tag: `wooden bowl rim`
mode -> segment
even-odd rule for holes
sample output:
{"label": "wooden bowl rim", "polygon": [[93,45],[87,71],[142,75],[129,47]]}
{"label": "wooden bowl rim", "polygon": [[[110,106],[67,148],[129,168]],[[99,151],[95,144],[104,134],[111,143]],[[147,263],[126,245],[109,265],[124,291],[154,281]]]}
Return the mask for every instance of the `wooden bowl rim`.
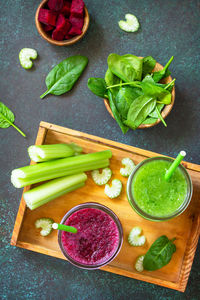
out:
{"label": "wooden bowl rim", "polygon": [[[165,105],[164,109],[163,109],[161,114],[164,120],[166,118],[171,111],[173,107],[175,99],[175,85],[172,90],[172,97],[171,102],[169,105]],[[142,124],[137,128],[141,129],[144,129],[152,127],[160,123],[161,121],[159,118],[155,123],[149,124]],[[114,118],[114,117],[109,104],[109,100],[108,99],[104,99],[104,103],[106,108],[110,115]],[[157,61],[155,67],[152,72],[158,71],[162,69],[164,67],[159,63]],[[170,75],[162,80],[163,83],[169,83],[172,81],[172,77]],[[142,58],[144,57],[140,57],[138,58]]]}
{"label": "wooden bowl rim", "polygon": [[38,17],[40,8],[41,8],[49,1],[47,0],[43,0],[39,5],[36,11],[35,18],[35,23],[39,34],[47,41],[52,44],[59,46],[68,46],[73,44],[77,42],[81,39],[83,38],[83,37],[86,33],[89,26],[90,17],[86,6],[84,6],[85,15],[84,20],[84,22],[81,35],[76,36],[69,40],[57,41],[52,39],[44,30],[41,22],[39,22]]}

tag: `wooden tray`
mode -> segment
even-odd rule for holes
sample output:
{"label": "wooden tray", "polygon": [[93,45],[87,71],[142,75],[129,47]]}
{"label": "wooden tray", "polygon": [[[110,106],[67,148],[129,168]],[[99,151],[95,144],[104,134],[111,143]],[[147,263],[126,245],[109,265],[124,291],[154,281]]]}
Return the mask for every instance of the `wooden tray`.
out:
{"label": "wooden tray", "polygon": [[[124,240],[122,248],[118,256],[108,265],[102,268],[103,270],[152,283],[178,290],[184,292],[186,287],[197,245],[200,229],[199,204],[198,200],[200,192],[200,166],[190,163],[183,163],[190,174],[193,182],[194,190],[191,203],[186,211],[180,216],[166,222],[157,223],[146,220],[136,214],[129,204],[126,195],[126,183],[127,179],[122,177],[119,172],[121,165],[121,159],[125,157],[130,157],[137,164],[146,158],[156,156],[158,154],[91,135],[43,122],[41,121],[36,141],[36,144],[68,143],[74,142],[82,146],[85,153],[110,149],[112,150],[113,156],[111,160],[111,168],[113,172],[113,178],[119,178],[123,183],[123,192],[119,198],[112,200],[106,197],[104,193],[104,188],[94,184],[89,174],[86,186],[73,192],[58,198],[47,204],[31,212],[26,206],[22,196],[17,216],[11,241],[11,245],[20,247],[37,252],[53,256],[58,258],[65,259],[59,248],[56,231],[52,232],[48,237],[42,237],[35,228],[34,223],[36,219],[43,217],[48,217],[53,218],[55,222],[59,222],[67,211],[77,204],[90,201],[102,203],[112,209],[118,216],[122,224],[124,232]],[[161,269],[153,272],[145,271],[139,274],[134,268],[134,263],[137,256],[145,253],[150,246],[157,238],[164,234],[170,238],[177,237],[175,242],[177,249],[170,263]],[[132,227],[137,226],[141,226],[148,242],[142,247],[133,247],[128,244],[127,239],[129,233]],[[27,191],[31,187],[26,187],[23,191]]]}

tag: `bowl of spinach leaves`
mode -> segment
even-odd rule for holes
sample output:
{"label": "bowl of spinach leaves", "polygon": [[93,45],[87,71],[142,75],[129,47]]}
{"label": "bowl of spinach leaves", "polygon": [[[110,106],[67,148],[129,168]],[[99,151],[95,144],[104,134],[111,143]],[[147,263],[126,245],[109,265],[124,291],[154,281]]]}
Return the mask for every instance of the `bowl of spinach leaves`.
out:
{"label": "bowl of spinach leaves", "polygon": [[124,134],[130,129],[145,129],[156,125],[161,122],[162,122],[164,126],[167,126],[165,119],[170,112],[173,106],[175,98],[175,94],[174,81],[170,75],[169,66],[173,59],[172,56],[164,67],[155,60],[152,56],[140,57],[130,54],[123,55],[121,56],[113,53],[108,56],[108,68],[105,75],[105,78],[89,78],[88,83],[88,88],[96,95],[104,99],[105,106],[110,114],[116,121]]}

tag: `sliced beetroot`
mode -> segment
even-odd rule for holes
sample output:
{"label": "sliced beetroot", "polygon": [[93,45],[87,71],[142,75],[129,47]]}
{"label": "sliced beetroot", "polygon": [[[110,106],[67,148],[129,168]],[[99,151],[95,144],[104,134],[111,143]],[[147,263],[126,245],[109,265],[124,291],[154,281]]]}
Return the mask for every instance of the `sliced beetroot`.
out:
{"label": "sliced beetroot", "polygon": [[66,36],[65,34],[65,39],[68,40],[74,37],[68,34]]}
{"label": "sliced beetroot", "polygon": [[40,8],[39,14],[38,16],[38,20],[42,23],[46,25],[49,25],[56,26],[56,24],[57,14],[54,12],[47,9]]}
{"label": "sliced beetroot", "polygon": [[84,19],[82,18],[78,18],[71,15],[70,14],[69,20],[72,25],[72,27],[76,27],[77,28],[82,29],[84,23]]}
{"label": "sliced beetroot", "polygon": [[52,39],[56,40],[61,41],[64,39],[64,33],[61,31],[57,29],[55,29],[52,34]]}
{"label": "sliced beetroot", "polygon": [[70,8],[71,14],[72,16],[81,18],[82,16],[83,18],[84,10],[84,4],[83,0],[72,0],[71,9]]}
{"label": "sliced beetroot", "polygon": [[73,36],[82,34],[82,30],[79,28],[75,27],[71,27],[71,28],[68,33],[68,35],[69,35]]}
{"label": "sliced beetroot", "polygon": [[62,8],[60,12],[61,13],[65,15],[65,16],[69,16],[70,14],[71,2],[67,1],[64,1],[63,7]]}
{"label": "sliced beetroot", "polygon": [[65,36],[70,29],[71,27],[71,24],[69,20],[65,18],[62,14],[59,14],[56,24],[56,29],[57,31],[61,31]]}
{"label": "sliced beetroot", "polygon": [[54,26],[50,25],[44,25],[44,31],[47,32],[48,32],[54,29]]}
{"label": "sliced beetroot", "polygon": [[57,11],[61,10],[63,6],[63,0],[49,0],[48,2],[48,6],[50,10]]}

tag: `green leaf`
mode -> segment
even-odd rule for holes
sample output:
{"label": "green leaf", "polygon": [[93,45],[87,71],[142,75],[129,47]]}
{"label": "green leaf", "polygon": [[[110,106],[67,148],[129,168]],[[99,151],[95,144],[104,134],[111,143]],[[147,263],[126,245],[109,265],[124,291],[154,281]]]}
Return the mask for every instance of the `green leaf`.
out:
{"label": "green leaf", "polygon": [[[108,68],[105,75],[105,81],[107,86],[116,85],[114,84],[119,84],[120,82],[120,78],[113,74],[109,68]],[[112,89],[111,90],[111,91],[115,98],[119,90],[119,88],[114,88]]]}
{"label": "green leaf", "polygon": [[160,102],[158,103],[169,104],[171,103],[171,93],[163,88],[147,82],[141,82],[141,86],[144,94],[156,98]]}
{"label": "green leaf", "polygon": [[142,95],[135,99],[132,103],[128,112],[127,119],[128,120],[124,121],[124,124],[132,128],[132,129],[136,129],[139,125],[143,123],[143,122],[151,112],[152,112],[156,105],[156,99],[148,96],[149,95]]}
{"label": "green leaf", "polygon": [[156,64],[156,60],[151,56],[147,56],[143,58],[143,67],[142,74],[143,78],[148,74],[150,74],[154,68]]}
{"label": "green leaf", "polygon": [[145,125],[146,124],[151,124],[155,123],[158,119],[156,118],[148,117],[141,123]]}
{"label": "green leaf", "polygon": [[171,259],[173,254],[176,250],[176,246],[173,243],[174,239],[170,240],[164,235],[160,237],[152,244],[152,245],[145,255],[143,263],[144,269],[149,271],[153,271],[161,268],[169,263]]}
{"label": "green leaf", "polygon": [[173,55],[161,71],[154,72],[153,74],[153,78],[155,82],[159,82],[161,79],[166,77],[170,75],[171,74],[169,70],[168,69],[169,66],[174,58]]}
{"label": "green leaf", "polygon": [[13,124],[15,119],[15,117],[11,110],[5,105],[1,102],[0,103],[0,128],[7,128],[11,126],[13,126],[22,136],[26,137],[26,136],[17,126]]}
{"label": "green leaf", "polygon": [[87,65],[88,61],[88,57],[82,56],[76,55],[78,56],[72,56],[64,60],[54,67],[49,73],[46,78],[47,91],[42,95],[39,97],[42,98],[48,94],[60,95],[70,90],[71,90],[75,83],[78,79]]}
{"label": "green leaf", "polygon": [[126,82],[134,81],[135,80],[137,75],[135,70],[130,62],[126,59],[119,55],[113,53],[108,56],[108,61],[107,59],[109,70],[110,68],[111,72],[121,79]]}
{"label": "green leaf", "polygon": [[136,75],[135,80],[139,80],[140,81],[142,77],[143,61],[144,60],[134,55],[130,54],[127,54],[122,56],[128,63],[130,63],[136,72]]}
{"label": "green leaf", "polygon": [[105,98],[109,97],[107,95],[106,83],[104,79],[102,78],[89,78],[88,81],[88,88],[96,95],[102,98],[107,97]]}
{"label": "green leaf", "polygon": [[121,88],[118,93],[115,100],[117,109],[124,119],[128,118],[127,117],[127,114],[130,107],[130,106],[135,99],[142,94],[142,90],[138,88],[134,88],[127,86]]}
{"label": "green leaf", "polygon": [[157,103],[157,104],[155,108],[149,115],[150,117],[154,118],[158,118],[158,116],[156,108],[157,107],[160,112],[161,112],[163,108],[165,105],[161,103]]}
{"label": "green leaf", "polygon": [[7,128],[11,126],[10,122],[11,123],[14,123],[15,119],[15,117],[12,111],[5,105],[1,102],[0,103],[0,128]]}
{"label": "green leaf", "polygon": [[121,121],[121,117],[116,107],[115,103],[113,99],[113,96],[110,90],[108,90],[108,95],[110,107],[116,121],[124,134],[128,131],[129,128],[123,124],[122,119]]}

